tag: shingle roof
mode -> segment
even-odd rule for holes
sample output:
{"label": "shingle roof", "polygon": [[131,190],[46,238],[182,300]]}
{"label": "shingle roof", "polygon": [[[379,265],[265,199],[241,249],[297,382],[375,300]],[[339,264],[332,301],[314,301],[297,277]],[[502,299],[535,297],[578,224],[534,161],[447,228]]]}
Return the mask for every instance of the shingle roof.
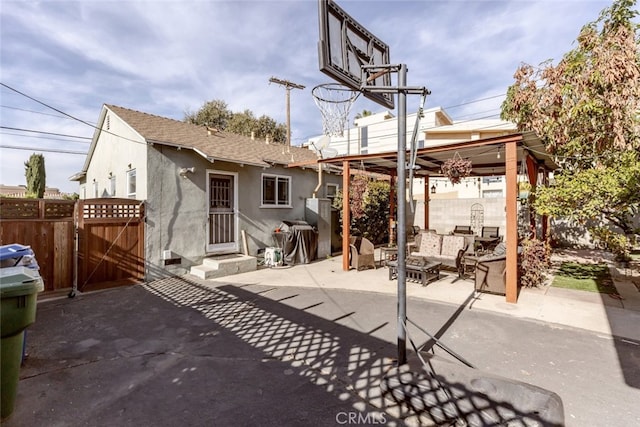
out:
{"label": "shingle roof", "polygon": [[291,147],[281,144],[268,144],[264,141],[256,140],[240,135],[223,131],[209,133],[206,127],[133,110],[113,105],[104,105],[131,126],[136,131],[150,143],[170,145],[193,149],[214,160],[222,160],[237,163],[265,166],[272,164],[285,164],[317,161],[317,155],[307,148]]}

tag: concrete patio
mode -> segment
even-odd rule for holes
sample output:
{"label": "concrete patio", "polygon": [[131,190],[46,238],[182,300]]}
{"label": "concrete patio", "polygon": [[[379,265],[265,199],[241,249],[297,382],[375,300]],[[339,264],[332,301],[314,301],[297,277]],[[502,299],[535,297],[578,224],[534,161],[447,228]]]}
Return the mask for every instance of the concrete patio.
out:
{"label": "concrete patio", "polygon": [[[175,277],[144,284],[40,302],[37,322],[29,330],[27,345],[29,355],[21,372],[16,411],[2,425],[13,426],[87,426],[260,425],[341,425],[352,416],[377,425],[428,425],[425,415],[412,412],[381,395],[380,380],[393,366],[396,353],[395,282],[389,282],[386,269],[342,272],[339,257],[293,267],[265,269],[214,280]],[[470,280],[457,280],[453,274],[425,287],[408,282],[408,316],[484,372],[532,384],[558,393],[563,398],[566,426],[640,424],[640,412],[634,402],[640,400],[640,345],[638,300],[623,283],[635,278],[621,271],[615,282],[624,299],[578,298],[573,294],[555,294],[554,289],[522,290],[518,304],[507,304],[501,296],[482,294],[475,298]],[[419,344],[434,344],[413,327],[410,334]],[[436,355],[447,356],[437,348]]]}

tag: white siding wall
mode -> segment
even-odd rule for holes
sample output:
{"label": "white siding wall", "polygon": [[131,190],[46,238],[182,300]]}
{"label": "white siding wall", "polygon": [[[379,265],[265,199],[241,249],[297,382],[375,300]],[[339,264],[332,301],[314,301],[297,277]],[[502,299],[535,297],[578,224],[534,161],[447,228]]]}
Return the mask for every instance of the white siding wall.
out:
{"label": "white siding wall", "polygon": [[144,201],[147,197],[147,145],[142,137],[113,113],[108,112],[103,125],[103,130],[109,131],[100,133],[99,139],[89,165],[83,190],[80,195],[81,198],[94,198],[94,183],[96,181],[99,193],[97,197],[114,197],[111,193],[110,173],[116,178],[116,192],[115,197],[122,198],[127,198],[127,170],[136,169],[136,192],[135,199]]}

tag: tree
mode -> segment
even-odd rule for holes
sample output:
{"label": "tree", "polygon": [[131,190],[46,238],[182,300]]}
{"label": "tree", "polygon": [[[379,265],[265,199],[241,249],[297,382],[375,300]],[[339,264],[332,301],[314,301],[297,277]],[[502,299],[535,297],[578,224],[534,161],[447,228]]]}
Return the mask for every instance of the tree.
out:
{"label": "tree", "polygon": [[282,124],[278,124],[275,120],[263,114],[255,123],[256,132],[256,136],[261,138],[265,138],[268,136],[271,141],[278,143],[287,144],[287,130],[286,125]]}
{"label": "tree", "polygon": [[226,128],[228,123],[232,116],[232,112],[228,108],[226,103],[221,100],[212,100],[204,103],[200,109],[195,113],[186,111],[184,121],[198,125],[204,125],[222,130]]}
{"label": "tree", "polygon": [[534,131],[543,141],[548,151],[555,154],[561,169],[553,187],[537,189],[534,207],[538,213],[556,216],[569,216],[581,222],[601,218],[605,220],[603,227],[592,228],[593,235],[602,237],[604,225],[612,225],[628,236],[634,233],[632,218],[640,211],[640,83],[640,26],[632,21],[639,13],[634,9],[636,0],[616,0],[611,7],[604,9],[597,20],[584,26],[579,33],[576,48],[565,54],[555,67],[549,60],[537,68],[523,63],[514,74],[515,82],[508,90],[501,114],[502,119],[516,121],[519,131]]}
{"label": "tree", "polygon": [[285,124],[279,124],[273,119],[265,115],[257,119],[251,110],[247,109],[239,113],[234,113],[229,110],[226,103],[221,100],[207,101],[196,113],[186,111],[184,121],[198,125],[205,125],[236,134],[247,136],[251,136],[253,131],[255,138],[265,139],[268,137],[272,142],[281,143],[286,143],[287,139],[287,133]]}
{"label": "tree", "polygon": [[[363,175],[355,175],[351,181],[349,191],[350,220],[350,233],[368,238],[375,244],[380,244],[388,239],[389,224],[388,221],[390,186],[389,181],[383,181],[371,180],[367,177]],[[343,192],[339,191],[333,201],[332,206],[340,211],[340,226],[342,226],[342,208]]]}
{"label": "tree", "polygon": [[224,130],[234,133],[247,136],[250,136],[252,131],[255,131],[254,126],[256,119],[254,114],[248,109],[241,113],[233,113],[228,123],[228,127]]}
{"label": "tree", "polygon": [[24,163],[25,167],[25,174],[27,185],[27,197],[36,198],[43,198],[46,186],[46,181],[45,160],[43,155],[34,153],[30,157],[28,161]]}

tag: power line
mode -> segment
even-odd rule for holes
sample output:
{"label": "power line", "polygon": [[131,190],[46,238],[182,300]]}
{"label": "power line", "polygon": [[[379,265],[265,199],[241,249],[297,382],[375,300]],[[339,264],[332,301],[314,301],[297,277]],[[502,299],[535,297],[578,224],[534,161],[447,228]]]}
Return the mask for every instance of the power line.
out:
{"label": "power line", "polygon": [[147,143],[125,137],[114,133],[108,130],[100,128],[95,125],[74,116],[56,108],[39,100],[20,91],[4,83],[0,82],[0,85],[33,101],[65,116],[88,126],[92,128],[116,137],[135,143],[147,145]]}
{"label": "power line", "polygon": [[70,150],[52,149],[44,149],[40,147],[35,148],[33,147],[20,147],[4,145],[0,145],[0,148],[7,149],[24,150],[40,152],[47,152],[67,154],[87,155],[87,151],[74,151]]}
{"label": "power line", "polygon": [[0,82],[0,85],[25,97],[35,102],[61,114],[67,117],[77,121],[93,128],[95,128],[94,125],[76,117],[45,103],[18,90],[4,83]]}
{"label": "power line", "polygon": [[10,127],[4,126],[0,126],[0,129],[4,129],[9,130],[25,132],[42,134],[46,135],[59,136],[63,137],[72,138],[91,140],[92,138],[88,137],[78,136],[58,133],[43,131],[34,130],[21,128]]}
{"label": "power line", "polygon": [[68,117],[62,116],[58,114],[54,114],[38,111],[25,109],[23,108],[16,107],[4,105],[0,105],[0,107],[4,108],[9,109],[20,111],[37,114],[60,118],[71,119]]}
{"label": "power line", "polygon": [[505,94],[500,94],[474,100],[469,101],[464,103],[460,103],[460,104],[443,107],[443,109],[451,109],[471,104],[488,100],[502,97],[506,96],[506,92]]}
{"label": "power line", "polygon": [[58,138],[46,136],[28,135],[16,133],[6,132],[0,131],[0,135],[7,135],[25,138],[39,139],[43,139],[47,141],[57,141],[69,143],[79,143],[84,144],[91,143],[88,141],[80,141],[61,138]]}

